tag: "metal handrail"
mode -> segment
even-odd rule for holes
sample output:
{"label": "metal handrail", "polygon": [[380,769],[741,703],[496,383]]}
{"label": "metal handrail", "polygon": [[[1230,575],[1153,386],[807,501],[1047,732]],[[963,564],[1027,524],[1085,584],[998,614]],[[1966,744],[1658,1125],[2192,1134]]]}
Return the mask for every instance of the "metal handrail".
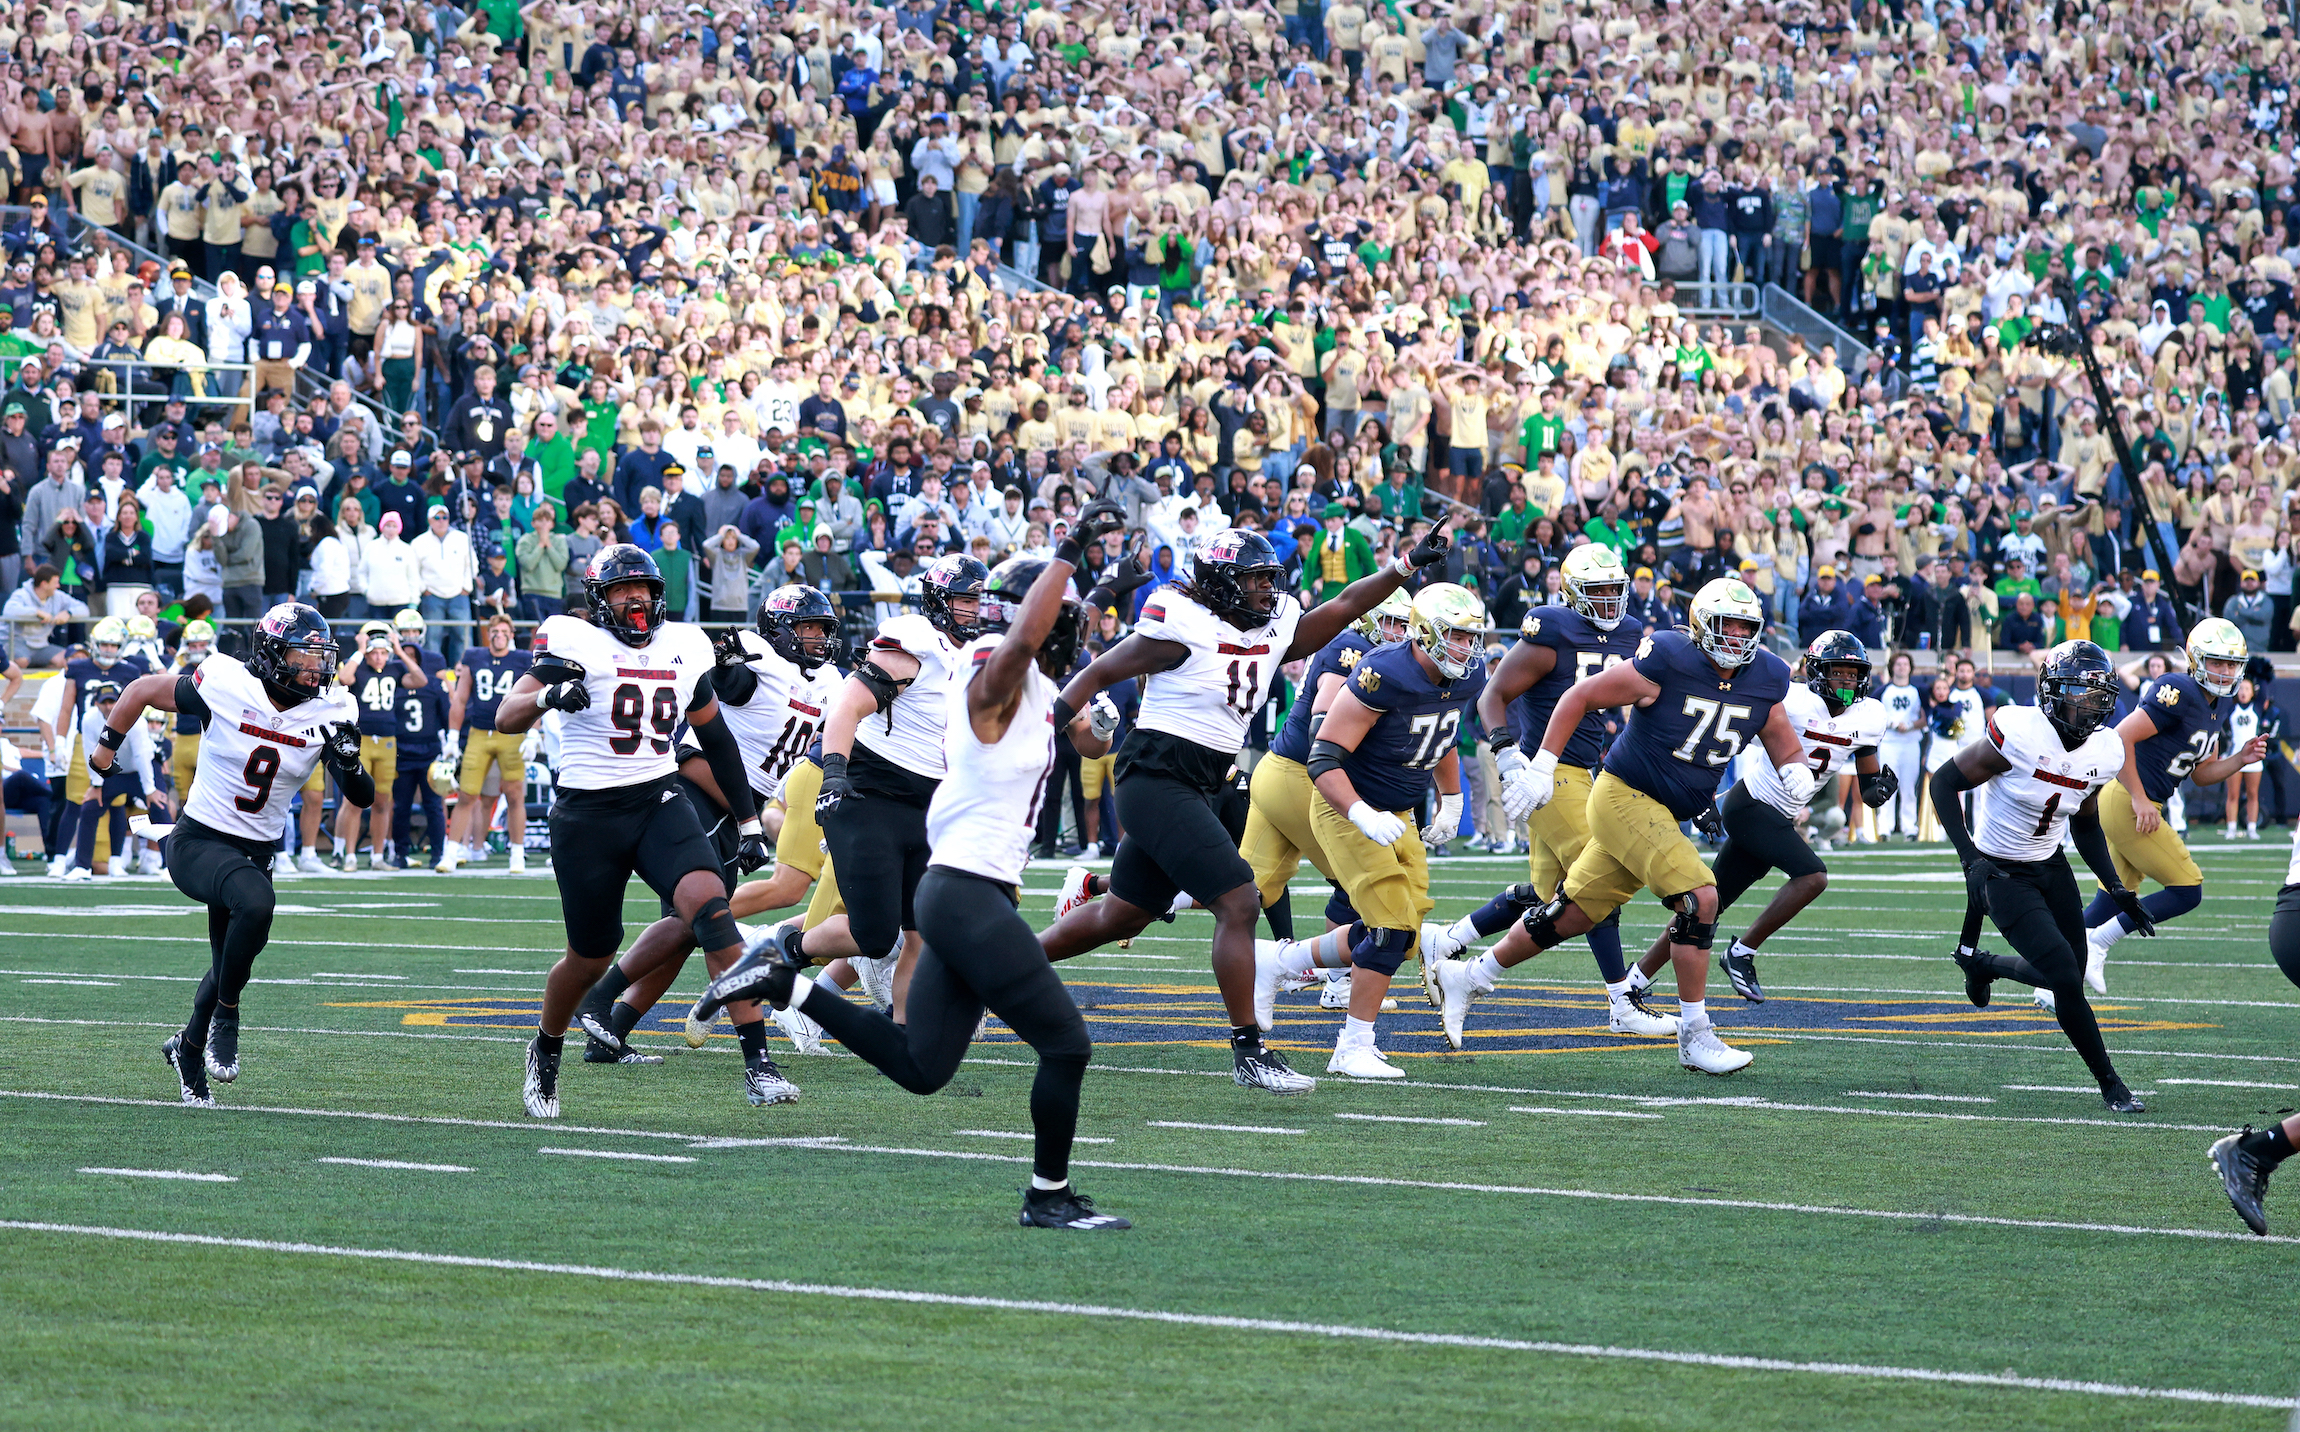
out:
{"label": "metal handrail", "polygon": [[[1677,288],[1679,312],[1688,316],[1748,316],[1760,312],[1761,300],[1759,285],[1751,283],[1724,283],[1702,284],[1693,280],[1673,280]],[[1722,296],[1723,302],[1715,301]]]}
{"label": "metal handrail", "polygon": [[1871,347],[1776,284],[1766,284],[1763,291],[1759,317],[1766,324],[1802,336],[1812,343],[1827,342],[1839,349],[1840,366],[1850,372],[1873,352]]}

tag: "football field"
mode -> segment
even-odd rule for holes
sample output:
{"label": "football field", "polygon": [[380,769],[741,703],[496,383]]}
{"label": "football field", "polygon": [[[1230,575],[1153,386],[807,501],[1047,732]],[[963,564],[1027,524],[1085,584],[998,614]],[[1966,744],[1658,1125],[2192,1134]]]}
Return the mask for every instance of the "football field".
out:
{"label": "football field", "polygon": [[[205,916],[163,880],[0,883],[0,1130],[0,1427],[680,1427],[1218,1427],[2285,1428],[2300,1378],[2289,1307],[2300,1276],[2300,1192],[2270,1198],[2271,1239],[2246,1234],[2205,1163],[2214,1137],[2300,1101],[2300,998],[2267,957],[2265,927],[2289,852],[2280,839],[2226,846],[2198,831],[2207,901],[2159,938],[2120,944],[2100,1020],[2145,1115],[2109,1116],[2053,1021],[2013,985],[1974,1010],[1948,957],[1964,889],[1943,847],[1839,852],[1830,890],[1761,957],[1768,1003],[1745,1005],[1714,972],[1709,1001],[1721,1035],[1756,1061],[1730,1080],[1682,1072],[1671,1041],[1611,1037],[1593,963],[1578,940],[1525,966],[1470,1014],[1471,1053],[1448,1054],[1409,964],[1379,1041],[1411,1078],[1279,1099],[1234,1088],[1201,913],[1062,967],[1095,1036],[1074,1178],[1131,1232],[1077,1236],[1014,1226],[1028,1164],[1030,1053],[994,1024],[949,1089],[918,1099],[851,1057],[778,1058],[805,1093],[797,1105],[750,1109],[728,1030],[695,1054],[675,1034],[700,961],[633,1041],[668,1057],[659,1067],[586,1066],[571,1036],[557,1123],[523,1117],[520,1050],[563,930],[549,873],[282,878],[280,918],[243,1003],[242,1073],[212,1111],[182,1109],[158,1045],[182,1020],[207,957]],[[1452,920],[1525,871],[1522,859],[1435,862],[1436,919]],[[1341,1014],[1285,994],[1274,1041],[1321,1077]],[[1033,869],[1025,902],[1035,925],[1049,920],[1060,869]],[[1649,897],[1624,913],[1633,952],[1666,918]],[[1307,934],[1325,893],[1306,868],[1294,904]],[[1723,919],[1719,941],[1746,926],[1771,883]],[[624,913],[632,935],[655,913],[637,885]]]}

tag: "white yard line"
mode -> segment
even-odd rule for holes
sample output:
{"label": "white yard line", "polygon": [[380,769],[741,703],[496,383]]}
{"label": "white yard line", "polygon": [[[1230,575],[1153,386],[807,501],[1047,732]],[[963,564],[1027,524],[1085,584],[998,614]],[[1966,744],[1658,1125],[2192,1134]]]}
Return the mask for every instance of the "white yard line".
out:
{"label": "white yard line", "polygon": [[316,1163],[393,1170],[451,1173],[464,1173],[475,1172],[473,1168],[459,1165],[345,1157],[321,1157],[314,1160]]}
{"label": "white yard line", "polygon": [[[1018,1140],[1033,1140],[1037,1137],[1033,1132],[993,1130],[964,1129],[951,1131],[952,1136],[958,1136]],[[1111,1138],[1074,1136],[1073,1142],[1079,1144],[1107,1145],[1115,1141]]]}
{"label": "white yard line", "polygon": [[[2089,1095],[2098,1098],[2099,1092],[2096,1086],[2051,1086],[2020,1084],[2007,1084],[2000,1086],[2007,1090]],[[2134,1089],[2132,1092],[2144,1095],[2155,1094],[2155,1089]]]}
{"label": "white yard line", "polygon": [[1657,1120],[1666,1117],[1661,1114],[1622,1110],[1565,1108],[1545,1106],[1512,1106],[1508,1110],[1513,1113],[1551,1115],[1574,1115],[1649,1120]]}
{"label": "white yard line", "polygon": [[118,988],[120,982],[103,980],[55,978],[24,978],[20,983],[36,985],[61,985],[87,987]]}
{"label": "white yard line", "polygon": [[1269,1135],[1299,1135],[1305,1133],[1305,1129],[1271,1126],[1257,1126],[1178,1121],[1154,1121],[1146,1121],[1148,1127],[1205,1131],[1234,1132]]}
{"label": "white yard line", "polygon": [[104,1167],[82,1167],[77,1171],[82,1174],[212,1183],[227,1183],[239,1181],[235,1176],[175,1170],[139,1169]]}
{"label": "white yard line", "polygon": [[1139,1322],[1305,1338],[1444,1347],[1701,1367],[1738,1371],[2000,1388],[2115,1398],[2157,1400],[2284,1410],[2294,1406],[2291,1398],[2229,1392],[1900,1366],[1801,1361],[1731,1354],[1530,1340],[1468,1334],[1421,1332],[1362,1325],[1317,1323],[1093,1304],[1075,1304],[974,1295],[635,1270],[582,1265],[174,1233],[136,1229],[9,1220],[0,1222],[0,1229],[69,1236],[234,1249],[294,1256],[310,1256],[658,1284],[845,1300]]}
{"label": "white yard line", "polygon": [[690,1156],[673,1156],[621,1151],[578,1149],[555,1147],[539,1147],[536,1153],[544,1155],[568,1156],[611,1160],[679,1164],[692,1164],[700,1161]]}
{"label": "white yard line", "polygon": [[2300,1090],[2300,1085],[2284,1083],[2176,1078],[2162,1078],[2156,1081],[2160,1084],[2289,1091]]}
{"label": "white yard line", "polygon": [[1387,1115],[1347,1112],[1336,1112],[1332,1117],[1341,1120],[1457,1127],[1488,1127],[1488,1121],[1452,1118]]}
{"label": "white yard line", "polygon": [[1976,1104],[1992,1104],[1996,1102],[1995,1098],[1984,1096],[1966,1096],[1905,1092],[1859,1091],[1845,1091],[1844,1096],[1866,1098],[1893,1099]]}

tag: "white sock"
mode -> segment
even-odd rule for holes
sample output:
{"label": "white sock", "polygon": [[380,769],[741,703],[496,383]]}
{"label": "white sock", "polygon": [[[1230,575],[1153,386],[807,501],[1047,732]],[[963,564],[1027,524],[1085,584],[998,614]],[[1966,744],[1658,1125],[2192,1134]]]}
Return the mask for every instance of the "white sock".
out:
{"label": "white sock", "polygon": [[1504,969],[1490,950],[1470,961],[1468,971],[1473,987],[1482,992],[1494,989]]}
{"label": "white sock", "polygon": [[1687,1028],[1694,1028],[1708,1024],[1709,1018],[1706,1013],[1705,1000],[1688,1001],[1680,998],[1681,1023]]}
{"label": "white sock", "polygon": [[1446,932],[1448,936],[1464,947],[1471,946],[1484,937],[1477,930],[1470,916],[1466,915],[1448,927]]}
{"label": "white sock", "polygon": [[1374,1023],[1369,1020],[1362,1020],[1353,1016],[1346,1016],[1341,1038],[1344,1044],[1356,1044],[1372,1046],[1374,1038]]}
{"label": "white sock", "polygon": [[794,981],[793,988],[786,1009],[797,1010],[816,987],[816,982],[811,976],[799,976]]}
{"label": "white sock", "polygon": [[1651,977],[1645,974],[1639,967],[1633,965],[1628,969],[1626,983],[1630,990],[1640,992],[1650,988],[1652,983]]}
{"label": "white sock", "polygon": [[2120,914],[2094,933],[2094,937],[2103,948],[2111,946],[2130,932],[2124,923],[2126,917]]}
{"label": "white sock", "polygon": [[315,845],[305,844],[301,849],[301,855],[305,858],[316,858],[317,854],[317,850]]}
{"label": "white sock", "polygon": [[1608,982],[1605,987],[1611,1001],[1619,1002],[1626,998],[1633,988],[1631,981],[1626,977],[1620,982]]}
{"label": "white sock", "polygon": [[1051,1181],[1033,1173],[1031,1180],[1031,1186],[1034,1191],[1045,1192],[1060,1190],[1068,1187],[1069,1182],[1067,1178],[1057,1181]]}
{"label": "white sock", "polygon": [[1759,952],[1759,948],[1737,937],[1732,941],[1732,947],[1736,953],[1743,951],[1753,954]]}
{"label": "white sock", "polygon": [[1289,941],[1278,944],[1276,959],[1280,973],[1289,975],[1306,973],[1316,967],[1311,947],[1307,942]]}

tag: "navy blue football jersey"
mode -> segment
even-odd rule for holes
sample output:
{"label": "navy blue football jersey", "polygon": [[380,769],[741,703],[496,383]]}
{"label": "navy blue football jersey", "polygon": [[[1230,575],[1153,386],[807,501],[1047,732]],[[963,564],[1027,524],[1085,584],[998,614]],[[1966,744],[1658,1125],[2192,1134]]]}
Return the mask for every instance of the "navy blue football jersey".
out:
{"label": "navy blue football jersey", "polygon": [[401,681],[407,669],[400,659],[392,657],[379,668],[372,667],[363,659],[355,662],[345,683],[359,709],[358,727],[362,735],[379,738],[396,738],[399,734]]}
{"label": "navy blue football jersey", "polygon": [[1348,688],[1354,698],[1381,714],[1344,763],[1344,769],[1362,799],[1377,809],[1396,811],[1417,809],[1443,756],[1456,748],[1465,708],[1477,698],[1487,678],[1481,661],[1452,683],[1426,674],[1410,641],[1379,647],[1355,663]]}
{"label": "navy blue football jersey", "polygon": [[494,731],[499,703],[532,664],[533,652],[516,647],[499,658],[482,646],[465,648],[459,663],[466,673],[458,678],[470,682],[465,706],[467,727],[474,730]]}
{"label": "navy blue football jersey", "polygon": [[148,673],[146,663],[137,656],[120,656],[109,667],[101,666],[91,658],[83,656],[70,661],[62,674],[75,683],[75,698],[79,707],[77,715],[79,729],[89,731],[102,724],[93,709],[94,704],[89,694],[92,684],[108,681],[124,690],[131,682]]}
{"label": "navy blue football jersey", "polygon": [[400,693],[400,722],[397,730],[398,754],[402,770],[415,769],[411,762],[426,762],[440,754],[442,733],[449,713],[448,695],[442,682],[432,681],[419,688],[401,688]]}
{"label": "navy blue football jersey", "polygon": [[1685,631],[1669,630],[1651,633],[1633,663],[1638,672],[1660,687],[1660,695],[1648,706],[1631,710],[1627,726],[1606,757],[1605,770],[1666,806],[1678,820],[1690,819],[1710,804],[1726,767],[1757,735],[1790,686],[1790,668],[1778,657],[1762,649],[1726,680]]}
{"label": "navy blue football jersey", "polygon": [[[1551,672],[1510,703],[1507,714],[1510,729],[1521,749],[1530,752],[1540,746],[1559,697],[1574,683],[1634,657],[1646,628],[1635,616],[1625,616],[1613,631],[1603,631],[1581,613],[1565,606],[1542,606],[1527,612],[1521,624],[1520,639],[1555,650],[1556,656]],[[1593,711],[1585,715],[1560,756],[1560,764],[1588,769],[1599,764],[1605,735],[1605,713]]]}
{"label": "navy blue football jersey", "polygon": [[2220,705],[2190,675],[2173,673],[2150,680],[2141,690],[2136,709],[2146,713],[2156,728],[2156,734],[2136,744],[2135,755],[2143,788],[2150,801],[2167,801],[2198,762],[2213,755],[2221,724]]}
{"label": "navy blue football jersey", "polygon": [[1375,643],[1355,630],[1346,629],[1311,658],[1282,730],[1270,747],[1271,753],[1306,765],[1311,742],[1310,727],[1318,684],[1323,675],[1337,673],[1346,677],[1366,654],[1375,649]]}

